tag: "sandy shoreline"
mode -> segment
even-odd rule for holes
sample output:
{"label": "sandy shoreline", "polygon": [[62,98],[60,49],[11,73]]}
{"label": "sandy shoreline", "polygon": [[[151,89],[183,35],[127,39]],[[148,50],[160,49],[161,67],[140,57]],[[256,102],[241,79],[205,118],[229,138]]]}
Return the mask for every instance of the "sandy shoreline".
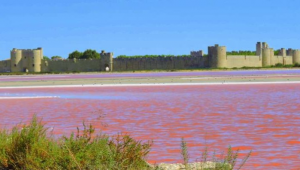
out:
{"label": "sandy shoreline", "polygon": [[134,74],[117,77],[112,76],[110,77],[101,77],[102,74],[97,74],[101,76],[74,76],[79,74],[59,75],[37,75],[32,77],[27,75],[21,76],[11,76],[13,77],[0,76],[0,89],[11,88],[51,88],[74,87],[114,87],[137,86],[176,86],[209,85],[238,85],[271,84],[291,84],[300,83],[300,75],[298,72],[293,74],[284,72],[280,72],[275,74],[247,73],[240,73],[236,75],[223,75],[223,73],[215,75],[200,75],[198,74],[194,75],[188,74],[180,75],[176,74],[172,76],[164,74],[146,74],[144,75]]}
{"label": "sandy shoreline", "polygon": [[[168,83],[140,84],[94,84],[74,85],[54,85],[34,86],[14,86],[0,87],[0,89],[8,89],[27,88],[73,88],[92,87],[132,87],[151,86],[200,86],[219,85],[250,85],[269,84],[300,84],[300,81],[278,81],[274,82],[228,82],[208,83]],[[43,97],[42,95],[40,98],[45,98],[48,96]]]}

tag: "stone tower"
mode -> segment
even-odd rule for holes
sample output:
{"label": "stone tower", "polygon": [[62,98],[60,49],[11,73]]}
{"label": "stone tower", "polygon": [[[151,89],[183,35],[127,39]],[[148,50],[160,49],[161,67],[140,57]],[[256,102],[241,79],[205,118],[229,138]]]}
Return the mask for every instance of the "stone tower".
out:
{"label": "stone tower", "polygon": [[209,59],[209,64],[211,68],[223,68],[227,67],[227,60],[226,47],[224,46],[220,46],[217,44],[214,46],[212,46],[208,47]]}
{"label": "stone tower", "polygon": [[262,51],[262,65],[263,67],[270,66],[271,64],[271,60],[274,56],[274,50],[271,48],[263,48]]}
{"label": "stone tower", "polygon": [[41,72],[41,61],[43,57],[43,52],[42,48],[32,49],[18,49],[14,48],[11,52],[11,72]]}
{"label": "stone tower", "polygon": [[106,53],[103,49],[100,54],[101,60],[101,65],[100,67],[101,71],[105,71],[108,66],[109,70],[109,71],[113,71],[113,53]]}
{"label": "stone tower", "polygon": [[293,64],[300,64],[300,50],[294,50],[293,53]]}

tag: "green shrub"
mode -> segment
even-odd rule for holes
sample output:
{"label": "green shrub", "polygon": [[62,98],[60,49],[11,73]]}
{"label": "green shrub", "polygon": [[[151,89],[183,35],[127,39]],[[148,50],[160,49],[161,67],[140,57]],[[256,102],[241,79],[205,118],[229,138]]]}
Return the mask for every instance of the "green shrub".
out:
{"label": "green shrub", "polygon": [[294,65],[293,63],[293,67],[300,67],[300,64],[299,63],[295,63]]}
{"label": "green shrub", "polygon": [[282,63],[279,63],[275,64],[275,67],[283,67],[283,64]]}
{"label": "green shrub", "polygon": [[110,137],[104,134],[94,136],[95,129],[91,125],[87,127],[83,124],[84,129],[82,130],[77,129],[76,136],[73,132],[69,137],[65,136],[56,140],[53,137],[35,115],[29,125],[20,125],[13,128],[11,132],[3,129],[0,133],[0,169],[146,169],[149,167],[145,159],[150,150],[152,142],[143,143],[135,140],[129,136],[120,134],[115,137]]}

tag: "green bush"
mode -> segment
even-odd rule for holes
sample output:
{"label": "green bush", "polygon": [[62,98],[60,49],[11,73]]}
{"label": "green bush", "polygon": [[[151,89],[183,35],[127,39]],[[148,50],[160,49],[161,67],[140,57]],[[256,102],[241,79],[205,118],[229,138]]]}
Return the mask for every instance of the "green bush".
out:
{"label": "green bush", "polygon": [[283,64],[282,63],[279,63],[275,64],[275,67],[283,67]]}
{"label": "green bush", "polygon": [[295,63],[294,65],[293,63],[293,67],[300,67],[300,64],[299,63]]}
{"label": "green bush", "polygon": [[12,131],[2,130],[0,133],[0,169],[146,169],[149,167],[145,159],[146,155],[149,153],[152,142],[143,143],[135,140],[129,136],[120,134],[111,138],[104,134],[94,136],[94,129],[91,125],[87,127],[83,123],[84,129],[80,131],[77,127],[77,134],[72,133],[69,137],[65,136],[56,140],[53,137],[35,115],[29,125],[20,125],[13,128]]}

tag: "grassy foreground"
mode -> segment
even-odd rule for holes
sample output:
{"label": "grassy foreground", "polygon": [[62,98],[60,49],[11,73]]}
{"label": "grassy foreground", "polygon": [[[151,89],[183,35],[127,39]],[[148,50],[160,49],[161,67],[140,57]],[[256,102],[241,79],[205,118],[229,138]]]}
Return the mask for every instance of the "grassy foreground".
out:
{"label": "grassy foreground", "polygon": [[11,132],[3,129],[0,133],[0,169],[145,169],[148,165],[144,158],[150,150],[151,142],[143,143],[135,140],[127,135],[121,135],[111,138],[106,135],[101,135],[93,136],[94,132],[94,128],[91,126],[85,127],[80,131],[77,127],[77,133],[69,136],[64,136],[59,139],[54,139],[47,131],[48,129],[34,116],[30,124],[14,127]]}
{"label": "grassy foreground", "polygon": [[[158,165],[151,165],[147,163],[145,159],[151,149],[152,141],[142,142],[136,140],[127,135],[120,134],[113,137],[104,134],[94,135],[95,130],[91,125],[87,127],[83,122],[83,130],[77,128],[77,132],[73,133],[69,136],[63,136],[60,138],[54,138],[47,128],[39,121],[35,115],[29,124],[25,124],[16,126],[11,130],[0,130],[0,170],[17,169],[77,169],[81,170],[86,169],[111,169],[115,170],[132,169],[166,169]],[[229,170],[233,169],[237,162],[238,152],[233,152],[229,146],[227,154],[221,159],[216,159],[213,156],[213,165],[206,169],[206,162],[208,162],[208,154],[206,149],[202,154],[202,161],[196,168],[210,170],[216,169],[221,170]],[[181,149],[184,165],[184,169],[196,169],[187,163],[189,158],[186,142],[182,138]],[[242,161],[240,167],[242,167],[250,155],[250,152]]]}

